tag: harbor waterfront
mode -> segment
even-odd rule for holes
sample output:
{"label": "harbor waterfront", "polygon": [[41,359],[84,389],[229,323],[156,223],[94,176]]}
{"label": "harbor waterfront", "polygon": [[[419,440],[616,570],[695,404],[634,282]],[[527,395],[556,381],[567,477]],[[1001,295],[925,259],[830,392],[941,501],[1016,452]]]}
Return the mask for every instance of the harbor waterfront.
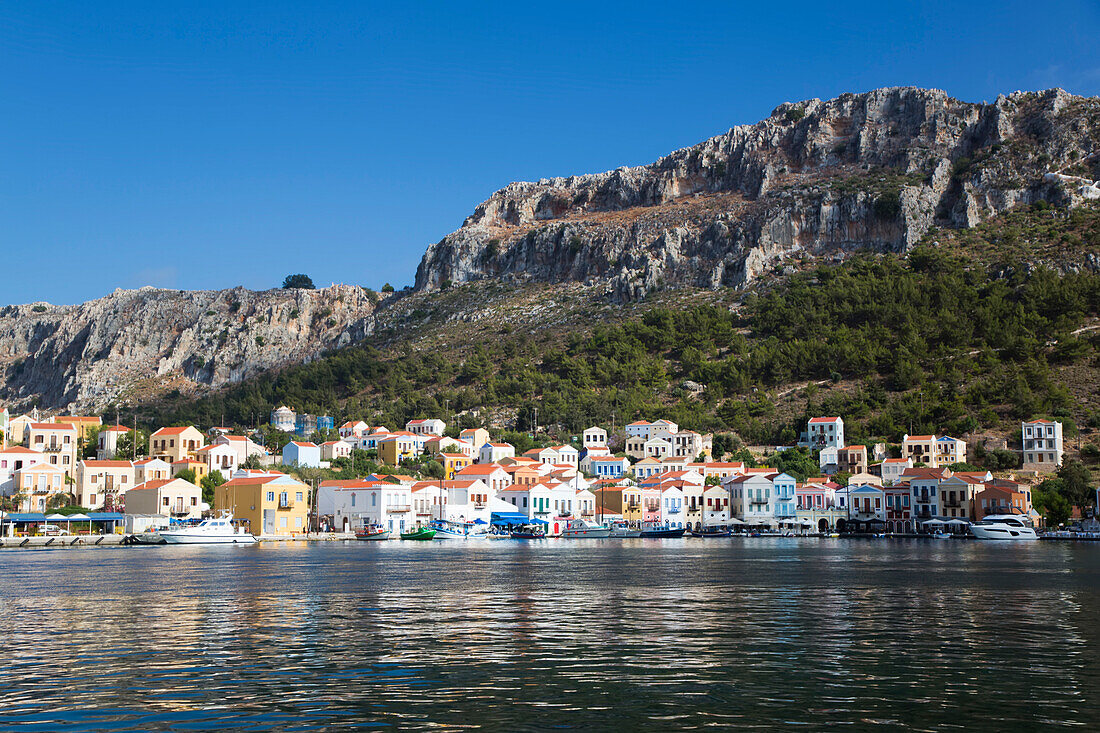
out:
{"label": "harbor waterfront", "polygon": [[1013,543],[734,537],[713,539],[643,539],[525,542],[280,542],[241,546],[156,546],[116,552],[10,550],[0,554],[1,730],[265,730],[474,727],[487,729],[698,728],[719,726],[896,727],[990,731],[1043,727],[1094,728],[1100,715],[1100,546],[1090,543]]}

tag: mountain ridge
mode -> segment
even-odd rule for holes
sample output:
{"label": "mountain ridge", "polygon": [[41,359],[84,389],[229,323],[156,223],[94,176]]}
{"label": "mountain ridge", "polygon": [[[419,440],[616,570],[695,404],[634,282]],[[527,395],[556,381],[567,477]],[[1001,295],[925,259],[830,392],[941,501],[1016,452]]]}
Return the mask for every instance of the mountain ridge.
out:
{"label": "mountain ridge", "polygon": [[1047,176],[1051,169],[1082,162],[1088,184],[1100,176],[1100,99],[1073,96],[1060,89],[1002,95],[993,104],[960,102],[939,90],[897,87],[779,105],[766,120],[737,127],[648,164],[599,173],[510,183],[480,204],[459,229],[429,247],[418,267],[415,288],[421,291],[493,276],[554,282],[598,280],[616,300],[642,297],[653,288],[669,285],[744,286],[784,258],[802,251],[818,253],[866,248],[905,252],[933,226],[968,227],[1017,205],[1040,201],[1069,206],[1083,200],[1076,184]]}
{"label": "mountain ridge", "polygon": [[[458,230],[426,248],[412,292],[382,297],[366,289],[344,284],[320,290],[122,290],[72,307],[37,303],[0,308],[0,399],[12,405],[96,410],[125,401],[137,402],[171,391],[198,394],[313,358],[388,329],[397,333],[423,319],[428,296],[465,282],[578,284],[612,304],[634,303],[662,289],[712,289],[764,284],[806,257],[842,259],[857,251],[906,252],[933,231],[965,230],[1026,204],[1049,204],[1072,210],[1100,193],[1100,102],[1055,90],[1001,95],[993,104],[960,102],[939,90],[897,87],[778,105],[768,118],[669,153],[653,163],[600,173],[510,183],[480,204]],[[1091,253],[1071,266],[1097,270],[1100,256]],[[475,312],[477,304],[461,306],[445,317],[462,320]],[[1056,265],[1069,254],[1043,254],[1043,265]],[[553,319],[553,308],[545,308],[538,317]]]}

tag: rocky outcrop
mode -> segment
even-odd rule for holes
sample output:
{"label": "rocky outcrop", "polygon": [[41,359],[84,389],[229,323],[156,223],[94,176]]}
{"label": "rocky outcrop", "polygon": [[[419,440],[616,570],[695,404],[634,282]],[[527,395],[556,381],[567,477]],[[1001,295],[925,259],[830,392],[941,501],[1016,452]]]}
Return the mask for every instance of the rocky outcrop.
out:
{"label": "rocky outcrop", "polygon": [[43,303],[0,308],[0,401],[15,406],[67,407],[94,411],[120,400],[145,397],[172,388],[188,390],[237,382],[274,367],[310,361],[326,350],[360,340],[373,330],[374,295],[356,286],[335,285],[321,290],[274,290],[259,292],[238,288],[220,291],[184,291],[153,289],[117,290],[108,296],[74,306],[54,306]]}
{"label": "rocky outcrop", "polygon": [[747,284],[793,253],[845,252],[859,248],[902,251],[916,244],[932,225],[967,227],[1014,206],[1041,200],[1072,206],[1090,191],[1043,175],[1074,164],[1084,178],[1100,179],[1100,99],[1075,97],[1061,90],[1000,96],[992,105],[961,102],[936,89],[893,88],[778,106],[769,118],[673,153],[649,165],[597,174],[510,184],[482,203],[457,231],[429,247],[417,271],[416,288],[423,290],[489,277],[602,283],[616,299],[636,298],[657,287],[679,284],[708,287]]}

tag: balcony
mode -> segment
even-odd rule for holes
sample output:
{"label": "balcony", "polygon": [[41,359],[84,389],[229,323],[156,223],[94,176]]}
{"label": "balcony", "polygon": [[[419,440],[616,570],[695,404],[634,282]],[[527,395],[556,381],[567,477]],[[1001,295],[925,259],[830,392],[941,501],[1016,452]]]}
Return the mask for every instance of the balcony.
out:
{"label": "balcony", "polygon": [[756,505],[765,506],[769,504],[769,500],[765,499],[752,499],[748,502],[750,506]]}
{"label": "balcony", "polygon": [[409,505],[390,505],[386,507],[387,512],[392,513],[407,513],[411,509]]}
{"label": "balcony", "polygon": [[964,505],[958,500],[947,500],[942,503],[942,507],[951,508],[960,508]]}
{"label": "balcony", "polygon": [[43,452],[48,453],[60,453],[63,447],[54,445],[43,446]]}
{"label": "balcony", "polygon": [[681,509],[680,507],[672,507],[674,508],[670,508],[667,512],[669,514],[680,514],[682,510]]}
{"label": "balcony", "polygon": [[292,509],[294,505],[293,501],[288,499],[284,500],[280,499],[278,504],[278,508],[282,510],[283,509]]}

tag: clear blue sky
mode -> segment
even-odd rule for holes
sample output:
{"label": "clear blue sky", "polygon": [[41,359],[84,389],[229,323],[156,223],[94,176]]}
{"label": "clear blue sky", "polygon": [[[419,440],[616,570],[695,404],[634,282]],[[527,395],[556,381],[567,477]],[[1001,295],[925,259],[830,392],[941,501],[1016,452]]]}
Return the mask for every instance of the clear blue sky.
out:
{"label": "clear blue sky", "polygon": [[799,3],[499,3],[231,2],[65,2],[14,0],[0,5],[0,258],[4,270],[0,303],[78,302],[124,287],[151,285],[191,289],[278,286],[286,273],[307,272],[317,284],[409,285],[425,246],[458,227],[479,201],[510,181],[603,170],[652,161],[664,153],[765,116],[779,103],[889,85],[935,86],[968,101],[993,100],[999,92],[1062,86],[1075,93],[1100,95],[1100,11],[1095,1],[1035,2]]}

